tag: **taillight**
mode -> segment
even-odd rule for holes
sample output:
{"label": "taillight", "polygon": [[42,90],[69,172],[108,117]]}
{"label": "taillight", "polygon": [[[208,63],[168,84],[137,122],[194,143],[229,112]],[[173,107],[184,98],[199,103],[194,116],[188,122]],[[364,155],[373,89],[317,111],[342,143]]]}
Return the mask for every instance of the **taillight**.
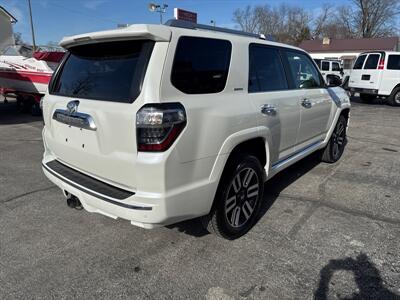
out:
{"label": "taillight", "polygon": [[148,151],[159,152],[167,150],[172,145],[184,128],[186,124],[186,115],[184,107],[179,103],[167,103],[163,104],[148,104],[142,107],[137,113],[136,117],[137,139],[138,151]]}
{"label": "taillight", "polygon": [[384,57],[382,57],[379,62],[378,67],[379,70],[383,70],[384,68],[385,61]]}

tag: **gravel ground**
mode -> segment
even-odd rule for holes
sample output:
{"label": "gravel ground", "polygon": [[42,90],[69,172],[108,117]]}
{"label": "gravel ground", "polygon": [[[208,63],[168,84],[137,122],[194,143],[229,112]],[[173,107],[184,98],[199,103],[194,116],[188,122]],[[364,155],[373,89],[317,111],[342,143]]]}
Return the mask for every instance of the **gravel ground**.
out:
{"label": "gravel ground", "polygon": [[146,230],[132,226],[127,221],[110,219],[100,215],[69,209],[60,190],[52,185],[42,174],[40,163],[43,150],[41,138],[41,119],[15,113],[15,103],[0,103],[0,299],[53,299],[74,298],[85,299],[118,298],[141,299],[313,299],[400,299],[400,109],[380,104],[361,104],[354,98],[349,133],[349,143],[340,162],[332,165],[320,163],[313,157],[307,158],[286,170],[267,183],[263,215],[255,227],[241,239],[231,242],[220,239],[203,231],[197,219],[154,230]]}

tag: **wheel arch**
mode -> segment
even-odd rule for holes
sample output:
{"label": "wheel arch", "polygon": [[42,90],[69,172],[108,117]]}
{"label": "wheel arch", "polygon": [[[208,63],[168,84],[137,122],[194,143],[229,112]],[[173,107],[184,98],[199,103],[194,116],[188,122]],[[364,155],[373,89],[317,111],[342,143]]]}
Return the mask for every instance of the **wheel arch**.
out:
{"label": "wheel arch", "polygon": [[263,167],[267,169],[266,167],[269,166],[269,156],[270,158],[269,143],[270,138],[269,131],[265,128],[255,128],[251,129],[248,129],[234,134],[226,139],[217,157],[209,178],[210,181],[219,181],[225,168],[231,159],[239,153],[247,153],[253,155],[259,159]]}

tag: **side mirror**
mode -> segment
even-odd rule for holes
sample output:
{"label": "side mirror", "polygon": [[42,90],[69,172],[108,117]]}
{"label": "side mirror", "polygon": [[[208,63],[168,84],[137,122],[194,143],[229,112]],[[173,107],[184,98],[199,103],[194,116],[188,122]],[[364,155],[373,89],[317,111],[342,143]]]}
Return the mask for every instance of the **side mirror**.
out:
{"label": "side mirror", "polygon": [[338,77],[340,76],[332,75],[328,75],[327,78],[326,77],[328,87],[333,87],[340,86],[342,84],[342,80]]}

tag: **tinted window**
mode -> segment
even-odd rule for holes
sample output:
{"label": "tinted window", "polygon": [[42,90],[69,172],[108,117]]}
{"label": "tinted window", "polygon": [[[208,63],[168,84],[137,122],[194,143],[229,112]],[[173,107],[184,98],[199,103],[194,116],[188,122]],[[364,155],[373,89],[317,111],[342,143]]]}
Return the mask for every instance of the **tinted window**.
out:
{"label": "tinted window", "polygon": [[387,69],[396,70],[400,70],[400,55],[389,55],[387,66]]}
{"label": "tinted window", "polygon": [[377,67],[380,56],[379,54],[370,54],[364,66],[364,69],[376,69]]}
{"label": "tinted window", "polygon": [[196,94],[217,93],[222,91],[225,87],[228,75],[232,47],[229,41],[214,39],[191,37],[181,37],[177,46],[171,74],[171,81],[174,86],[181,91],[188,94]]}
{"label": "tinted window", "polygon": [[321,68],[321,59],[314,59],[315,63],[317,64],[318,68]]}
{"label": "tinted window", "polygon": [[361,69],[363,65],[366,58],[366,55],[362,55],[358,57],[354,65],[353,69]]}
{"label": "tinted window", "polygon": [[249,84],[248,89],[249,93],[256,92],[261,92],[283,90],[288,88],[287,82],[283,67],[278,50],[261,46],[251,45],[249,51]]}
{"label": "tinted window", "polygon": [[295,88],[300,88],[304,89],[311,88],[321,87],[321,80],[318,71],[315,66],[307,55],[297,52],[287,51],[286,54],[290,68],[291,74],[295,84]]}
{"label": "tinted window", "polygon": [[339,63],[333,62],[332,63],[332,71],[340,71],[341,69]]}
{"label": "tinted window", "polygon": [[321,68],[321,70],[325,71],[329,71],[329,62],[325,61],[322,61]]}
{"label": "tinted window", "polygon": [[100,100],[120,102],[133,102],[140,92],[141,85],[151,53],[154,43],[150,41],[122,41],[120,42],[114,42],[100,43],[78,46],[71,48],[70,53],[51,87],[51,93],[64,96]]}

